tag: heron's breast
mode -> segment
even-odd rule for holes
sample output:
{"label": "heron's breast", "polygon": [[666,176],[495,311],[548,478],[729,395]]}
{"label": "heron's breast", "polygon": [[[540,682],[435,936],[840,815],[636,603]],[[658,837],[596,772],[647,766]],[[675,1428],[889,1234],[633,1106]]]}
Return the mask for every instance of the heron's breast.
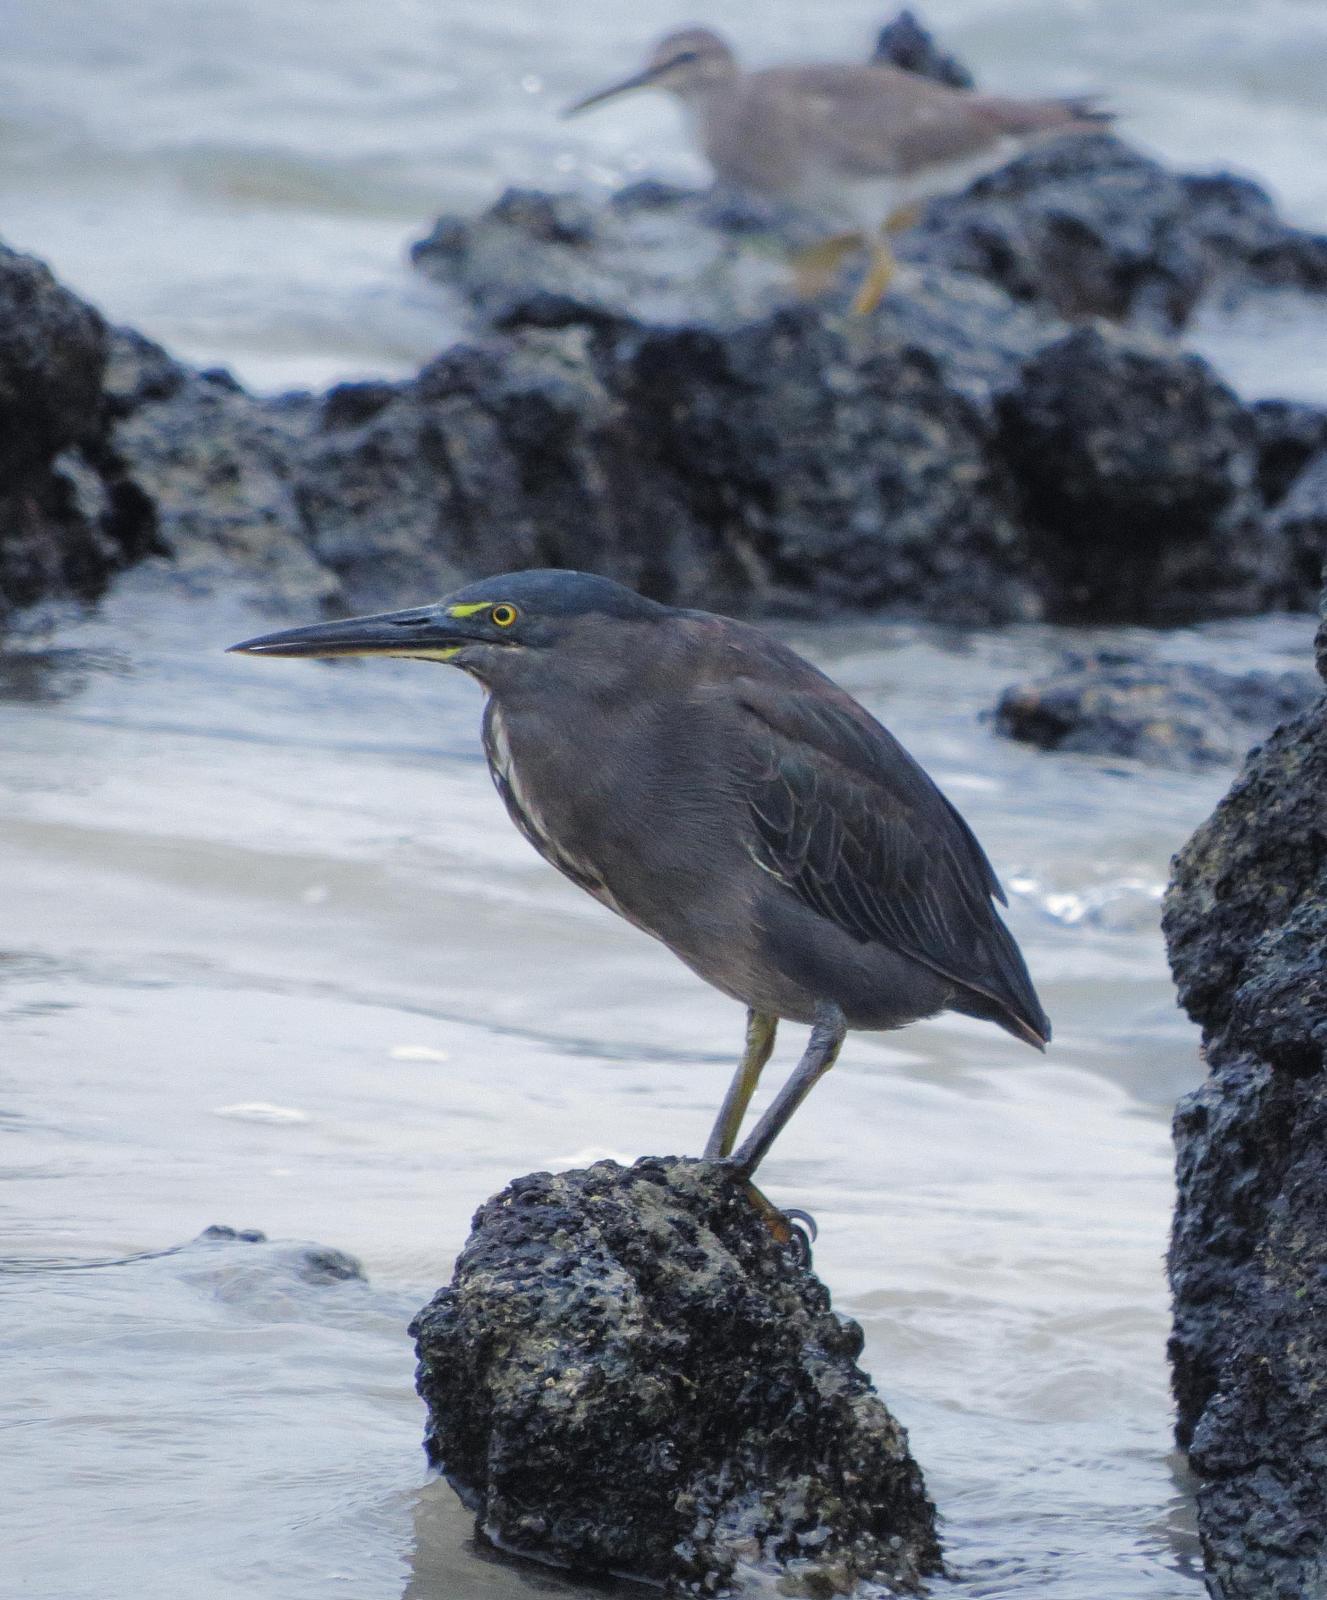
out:
{"label": "heron's breast", "polygon": [[522,767],[507,724],[499,707],[491,701],[484,725],[484,746],[490,772],[512,820],[535,849],[562,873],[610,909],[634,921],[609,889],[602,871],[585,850],[578,847],[579,830],[573,817],[567,814],[574,787],[571,774],[554,770],[535,782]]}

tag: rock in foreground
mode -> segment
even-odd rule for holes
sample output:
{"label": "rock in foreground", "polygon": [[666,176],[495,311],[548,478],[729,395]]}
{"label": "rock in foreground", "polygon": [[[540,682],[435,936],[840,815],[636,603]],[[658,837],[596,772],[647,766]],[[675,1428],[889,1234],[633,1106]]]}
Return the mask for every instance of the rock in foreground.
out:
{"label": "rock in foreground", "polygon": [[1179,1194],[1168,1263],[1175,1306],[1171,1353],[1180,1440],[1198,1477],[1198,1518],[1210,1593],[1222,1600],[1303,1600],[1327,1594],[1327,1127],[1327,702],[1323,700],[1256,749],[1231,791],[1177,857],[1163,923],[1181,1002],[1203,1027],[1210,1075],[1203,1087],[1180,1102],[1175,1121]]}
{"label": "rock in foreground", "polygon": [[740,1585],[743,1569],[781,1572],[780,1591],[792,1595],[846,1594],[859,1579],[910,1594],[941,1567],[934,1512],[903,1432],[856,1363],[862,1331],[833,1313],[825,1287],[777,1245],[740,1188],[701,1162],[646,1158],[627,1170],[610,1161],[555,1176],[537,1173],[517,1180],[480,1210],[450,1287],[439,1292],[412,1325],[420,1361],[416,1383],[429,1411],[425,1450],[476,1515],[479,1529],[500,1548],[575,1569],[632,1575],[681,1592],[716,1594]]}

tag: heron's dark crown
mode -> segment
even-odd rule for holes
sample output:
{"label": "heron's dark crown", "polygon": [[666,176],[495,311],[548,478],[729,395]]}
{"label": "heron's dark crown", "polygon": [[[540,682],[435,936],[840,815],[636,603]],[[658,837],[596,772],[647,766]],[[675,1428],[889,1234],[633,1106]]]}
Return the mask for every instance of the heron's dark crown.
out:
{"label": "heron's dark crown", "polygon": [[448,596],[449,604],[469,605],[511,603],[533,618],[568,618],[597,615],[626,620],[645,620],[667,616],[669,609],[612,580],[582,571],[556,569],[530,569],[479,580]]}

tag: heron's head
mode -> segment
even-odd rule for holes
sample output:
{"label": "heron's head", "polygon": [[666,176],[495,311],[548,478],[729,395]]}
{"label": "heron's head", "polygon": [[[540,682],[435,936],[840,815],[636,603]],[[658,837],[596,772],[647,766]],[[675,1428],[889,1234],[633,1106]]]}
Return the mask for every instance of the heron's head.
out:
{"label": "heron's head", "polygon": [[660,88],[685,98],[731,81],[739,71],[732,48],[717,34],[702,28],[690,28],[670,33],[654,47],[642,69],[627,78],[605,87],[567,108],[565,115],[571,115],[637,89]]}
{"label": "heron's head", "polygon": [[461,668],[491,689],[512,689],[545,681],[554,667],[603,674],[619,660],[628,665],[634,624],[645,625],[669,616],[668,609],[611,580],[591,574],[562,569],[538,569],[482,579],[431,605],[314,624],[252,638],[230,647],[231,651],[263,656],[303,657],[392,656],[443,662]]}

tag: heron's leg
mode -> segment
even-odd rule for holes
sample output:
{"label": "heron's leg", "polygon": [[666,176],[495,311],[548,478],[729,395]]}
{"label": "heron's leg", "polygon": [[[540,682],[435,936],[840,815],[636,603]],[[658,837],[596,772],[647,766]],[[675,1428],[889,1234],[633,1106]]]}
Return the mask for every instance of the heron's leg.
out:
{"label": "heron's leg", "polygon": [[791,256],[796,291],[802,299],[815,299],[828,288],[845,258],[862,247],[866,242],[861,233],[851,232],[835,235],[793,252]]}
{"label": "heron's leg", "polygon": [[730,1159],[730,1164],[745,1180],[750,1178],[782,1129],[796,1111],[819,1078],[833,1065],[841,1049],[847,1030],[841,1010],[836,1006],[823,1008],[818,1015],[802,1058],[794,1072],[765,1112],[754,1130]]}
{"label": "heron's leg", "polygon": [[729,1156],[751,1097],[774,1048],[778,1018],[749,1009],[747,1016],[746,1042],[743,1058],[732,1080],[705,1149],[705,1159],[714,1160]]}
{"label": "heron's leg", "polygon": [[869,241],[870,263],[866,274],[858,288],[850,309],[853,315],[867,315],[876,309],[893,279],[897,269],[895,258],[883,235],[879,233]]}

